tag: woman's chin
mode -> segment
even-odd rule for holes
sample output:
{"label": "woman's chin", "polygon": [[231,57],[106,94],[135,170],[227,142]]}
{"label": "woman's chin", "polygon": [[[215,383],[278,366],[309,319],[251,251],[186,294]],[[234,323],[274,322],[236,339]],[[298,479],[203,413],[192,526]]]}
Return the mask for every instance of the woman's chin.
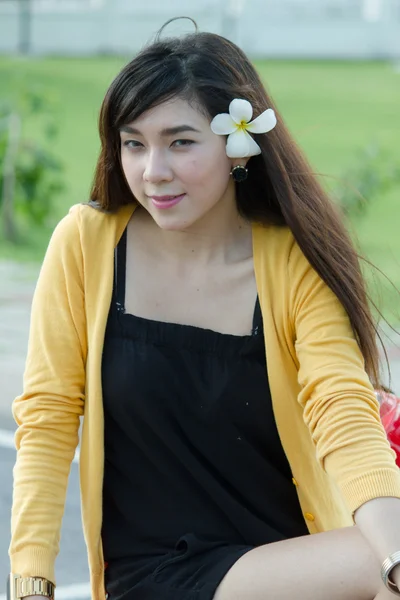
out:
{"label": "woman's chin", "polygon": [[174,231],[178,232],[181,231],[185,231],[192,224],[187,220],[178,219],[158,218],[153,217],[155,222],[159,228],[165,231],[169,231],[173,232]]}
{"label": "woman's chin", "polygon": [[193,225],[196,219],[191,219],[182,215],[177,214],[176,210],[174,215],[171,211],[156,211],[152,210],[150,213],[154,221],[159,228],[165,231],[183,231],[192,225]]}

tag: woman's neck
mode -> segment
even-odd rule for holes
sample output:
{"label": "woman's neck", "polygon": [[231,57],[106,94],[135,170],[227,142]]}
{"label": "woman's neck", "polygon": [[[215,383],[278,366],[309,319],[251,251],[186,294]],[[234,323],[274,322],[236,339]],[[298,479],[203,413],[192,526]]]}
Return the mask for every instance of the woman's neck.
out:
{"label": "woman's neck", "polygon": [[188,263],[205,266],[220,264],[230,264],[248,259],[252,256],[252,232],[251,224],[241,217],[237,210],[235,198],[222,200],[202,218],[186,229],[177,231],[165,230],[158,227],[148,213],[143,216],[149,224],[151,220],[154,240],[160,251],[160,247],[165,257],[177,263]]}

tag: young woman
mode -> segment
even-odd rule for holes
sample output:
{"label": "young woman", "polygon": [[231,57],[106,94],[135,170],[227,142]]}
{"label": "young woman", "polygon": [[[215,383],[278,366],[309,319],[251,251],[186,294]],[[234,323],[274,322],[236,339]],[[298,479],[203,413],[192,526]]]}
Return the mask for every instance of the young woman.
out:
{"label": "young woman", "polygon": [[[17,456],[10,553],[15,595],[53,594],[54,571],[69,470],[78,440],[79,416],[84,415],[80,462],[83,520],[94,600],[131,600],[293,600],[384,600],[400,594],[400,475],[383,428],[373,386],[380,382],[376,338],[356,253],[338,215],[290,135],[248,58],[232,42],[211,33],[197,33],[178,38],[158,40],[145,49],[120,72],[106,93],[100,116],[101,149],[90,204],[75,206],[54,231],[35,292],[23,394],[15,400]],[[27,579],[20,593],[21,577]]]}

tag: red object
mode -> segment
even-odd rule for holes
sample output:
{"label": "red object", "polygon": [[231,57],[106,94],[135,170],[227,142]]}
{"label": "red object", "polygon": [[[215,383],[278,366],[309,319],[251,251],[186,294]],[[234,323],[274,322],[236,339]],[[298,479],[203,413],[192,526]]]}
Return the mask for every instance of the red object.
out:
{"label": "red object", "polygon": [[378,400],[380,404],[380,414],[382,423],[386,431],[388,439],[397,456],[397,464],[400,468],[400,398],[393,393],[380,390],[377,393]]}

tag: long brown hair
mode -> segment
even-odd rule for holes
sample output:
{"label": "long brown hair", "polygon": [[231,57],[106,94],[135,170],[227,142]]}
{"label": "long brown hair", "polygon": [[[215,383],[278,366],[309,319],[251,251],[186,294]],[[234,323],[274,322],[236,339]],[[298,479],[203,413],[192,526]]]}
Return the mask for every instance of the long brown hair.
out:
{"label": "long brown hair", "polygon": [[296,241],[311,265],[336,295],[346,310],[365,362],[366,369],[373,384],[379,386],[379,356],[376,342],[377,330],[370,309],[357,253],[338,211],[320,184],[303,154],[290,135],[283,120],[250,61],[241,49],[230,41],[216,34],[199,32],[179,37],[158,39],[139,53],[117,76],[109,88],[102,104],[99,123],[101,151],[96,170],[91,196],[104,210],[115,210],[121,205],[133,202],[134,198],[127,184],[121,168],[119,127],[135,120],[146,110],[174,97],[180,97],[199,106],[211,120],[216,114],[227,112],[232,98],[244,98],[252,104],[255,117],[271,106],[277,114],[278,124],[270,133],[254,136],[262,151],[260,155],[250,158],[248,181],[237,186],[237,203],[239,212],[250,221],[289,227]]}

